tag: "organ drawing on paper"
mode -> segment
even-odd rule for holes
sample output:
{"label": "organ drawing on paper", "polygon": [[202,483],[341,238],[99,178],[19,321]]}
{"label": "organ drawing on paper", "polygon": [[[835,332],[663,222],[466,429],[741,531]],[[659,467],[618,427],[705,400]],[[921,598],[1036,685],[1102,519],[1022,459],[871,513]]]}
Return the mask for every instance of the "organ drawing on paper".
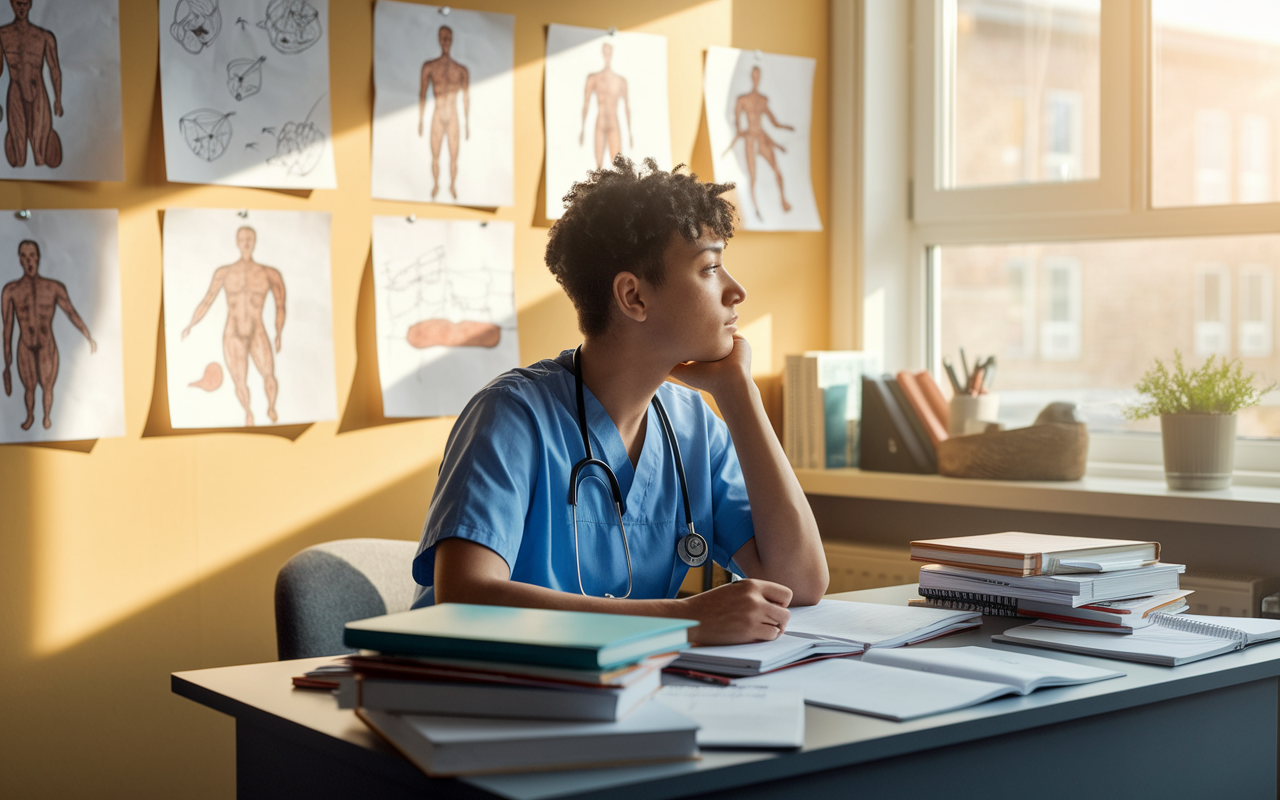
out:
{"label": "organ drawing on paper", "polygon": [[794,57],[711,46],[707,54],[704,87],[709,136],[713,154],[715,179],[720,182],[732,181],[737,184],[736,198],[743,227],[750,230],[822,230],[811,183],[809,147],[814,59]]}
{"label": "organ drawing on paper", "polygon": [[[54,0],[12,0],[0,6],[0,47],[5,75],[0,78],[5,94],[3,117],[5,159],[0,165],[0,179],[65,180],[119,180],[123,178],[119,24],[117,0],[85,0],[73,4]],[[6,20],[4,10],[12,11],[12,17]]]}
{"label": "organ drawing on paper", "polygon": [[546,217],[553,219],[563,215],[563,198],[575,181],[582,180],[588,171],[608,165],[616,154],[626,155],[638,163],[652,157],[662,169],[672,167],[668,106],[666,38],[658,35],[550,25],[547,37],[545,99],[546,148]]}
{"label": "organ drawing on paper", "polygon": [[513,295],[513,224],[506,222],[474,222],[376,217],[374,223],[374,267],[379,369],[383,395],[383,413],[390,418],[458,414],[471,396],[497,375],[518,365],[519,353]]}
{"label": "organ drawing on paper", "polygon": [[237,427],[308,422],[336,417],[329,268],[329,216],[321,213],[249,211],[169,209],[164,220],[165,334],[171,425],[176,428]]}
{"label": "organ drawing on paper", "polygon": [[0,211],[0,315],[2,319],[3,383],[4,396],[0,398],[0,443],[93,439],[124,434],[122,351],[116,212],[112,211],[33,211],[25,221]]}
{"label": "organ drawing on paper", "polygon": [[291,189],[330,188],[337,186],[330,139],[328,32],[328,0],[161,0],[160,46],[163,119],[167,176],[170,181]]}
{"label": "organ drawing on paper", "polygon": [[513,66],[514,16],[470,11],[386,0],[379,0],[375,12],[375,104],[373,130],[373,195],[380,198],[490,207],[513,203]]}

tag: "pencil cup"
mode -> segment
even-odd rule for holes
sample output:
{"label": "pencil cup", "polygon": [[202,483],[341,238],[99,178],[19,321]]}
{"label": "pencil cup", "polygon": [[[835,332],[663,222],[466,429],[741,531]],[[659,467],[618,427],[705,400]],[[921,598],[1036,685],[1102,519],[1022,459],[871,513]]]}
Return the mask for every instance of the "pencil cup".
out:
{"label": "pencil cup", "polygon": [[953,437],[985,432],[988,424],[997,422],[999,407],[999,395],[994,393],[980,394],[976,396],[962,393],[952,397],[950,404],[949,434]]}

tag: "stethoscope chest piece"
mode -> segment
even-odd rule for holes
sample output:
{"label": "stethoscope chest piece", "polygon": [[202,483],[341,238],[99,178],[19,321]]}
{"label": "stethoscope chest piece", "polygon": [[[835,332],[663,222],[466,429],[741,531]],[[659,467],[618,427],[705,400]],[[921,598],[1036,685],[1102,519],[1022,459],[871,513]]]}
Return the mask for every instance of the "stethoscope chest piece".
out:
{"label": "stethoscope chest piece", "polygon": [[708,560],[709,550],[706,539],[696,532],[691,531],[679,539],[676,546],[676,550],[679,557],[684,563],[691,567],[700,567]]}

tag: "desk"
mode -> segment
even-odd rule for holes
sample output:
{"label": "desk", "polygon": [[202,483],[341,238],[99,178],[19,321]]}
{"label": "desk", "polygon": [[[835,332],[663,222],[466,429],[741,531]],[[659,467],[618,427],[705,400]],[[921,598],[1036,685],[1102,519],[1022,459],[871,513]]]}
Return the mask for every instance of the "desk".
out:
{"label": "desk", "polygon": [[[903,723],[808,706],[805,748],[787,753],[707,751],[700,761],[629,768],[474,777],[456,780],[430,779],[400,757],[325,693],[291,689],[289,679],[327,658],[178,672],[172,676],[173,692],[236,718],[238,797],[243,800],[262,798],[469,798],[643,800],[694,796],[741,800],[789,797],[894,797],[1073,798],[1274,798],[1277,786],[1277,722],[1280,643],[1267,644],[1176,668],[1157,667],[991,643],[990,636],[1023,621],[988,617],[981,628],[920,646],[979,645],[1013,650],[1126,671],[1126,677],[1082,686],[1050,689]],[[836,594],[835,599],[902,604],[915,595],[914,585]]]}

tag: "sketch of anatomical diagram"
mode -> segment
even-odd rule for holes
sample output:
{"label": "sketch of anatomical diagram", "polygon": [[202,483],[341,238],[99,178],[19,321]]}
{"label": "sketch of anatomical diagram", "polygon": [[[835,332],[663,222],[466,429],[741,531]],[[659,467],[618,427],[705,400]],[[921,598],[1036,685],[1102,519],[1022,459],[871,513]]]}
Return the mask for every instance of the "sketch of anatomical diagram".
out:
{"label": "sketch of anatomical diagram", "polygon": [[72,323],[88,339],[91,353],[96,352],[97,346],[84,322],[72,304],[63,282],[39,276],[40,248],[34,240],[23,240],[18,247],[18,257],[24,276],[5,284],[0,293],[0,314],[3,324],[3,347],[4,355],[3,384],[6,397],[12,394],[11,364],[14,359],[11,347],[13,326],[16,320],[19,332],[15,350],[19,379],[23,386],[26,419],[21,425],[22,430],[29,430],[34,422],[35,395],[38,386],[42,392],[43,428],[50,429],[55,384],[59,368],[59,354],[52,325],[56,309],[61,308]]}
{"label": "sketch of anatomical diagram", "polygon": [[[60,138],[52,126],[52,115],[63,116],[61,71],[56,38],[53,33],[30,22],[28,18],[33,0],[10,0],[15,19],[8,24],[0,27],[0,45],[10,78],[6,105],[8,124],[5,140],[5,156],[12,167],[25,166],[29,144],[35,165],[56,168],[62,163],[62,147]],[[54,93],[52,114],[43,76],[44,64],[47,60]]]}
{"label": "sketch of anatomical diagram", "polygon": [[179,0],[176,5],[173,22],[170,28],[170,35],[186,50],[192,54],[199,54],[218,37],[222,26],[222,18],[218,0]]}
{"label": "sketch of anatomical diagram", "polygon": [[[733,113],[735,137],[726,150],[727,154],[740,139],[744,142],[746,166],[748,170],[750,193],[757,217],[762,219],[756,197],[756,155],[763,158],[773,170],[777,181],[783,212],[791,211],[791,205],[787,202],[783,188],[783,179],[774,150],[785,153],[785,149],[773,140],[764,129],[762,121],[765,116],[778,129],[794,131],[794,126],[784,124],[778,121],[770,109],[768,98],[759,92],[761,71],[759,66],[751,68],[752,90],[736,98]],[[745,114],[746,126],[741,128],[740,121]]]}
{"label": "sketch of anatomical diagram", "polygon": [[607,42],[601,45],[605,68],[588,76],[585,86],[582,114],[582,129],[580,133],[580,146],[584,144],[586,120],[592,94],[597,98],[597,113],[595,129],[594,149],[597,168],[603,168],[605,147],[608,146],[610,160],[621,152],[621,129],[618,119],[618,102],[625,104],[629,146],[634,149],[634,138],[631,122],[630,105],[626,78],[612,71],[611,65],[613,46]]}
{"label": "sketch of anatomical diagram", "polygon": [[267,57],[263,56],[255,60],[246,58],[232,60],[227,67],[227,88],[236,101],[241,101],[257,94],[261,91],[263,75],[262,66]]}
{"label": "sketch of anatomical diagram", "polygon": [[390,262],[383,265],[383,285],[387,304],[386,313],[393,326],[390,336],[395,339],[402,335],[417,350],[435,346],[494,348],[501,341],[501,328],[495,321],[493,306],[496,288],[501,285],[495,271],[485,268],[450,269],[445,246],[433,247],[407,264]]}
{"label": "sketch of anatomical diagram", "polygon": [[[194,312],[191,322],[182,332],[181,338],[185,340],[193,327],[201,321],[220,292],[225,291],[228,312],[223,337],[223,354],[238,399],[246,414],[245,426],[254,426],[247,380],[250,358],[262,378],[267,401],[267,414],[273,423],[277,421],[276,402],[278,391],[272,346],[263,321],[263,312],[268,292],[275,298],[275,353],[280,353],[285,316],[285,285],[279,270],[254,262],[253,253],[257,240],[256,229],[244,226],[236,232],[236,243],[241,258],[234,263],[216,269],[206,295]],[[207,367],[206,377],[198,383],[213,383]]]}
{"label": "sketch of anatomical diagram", "polygon": [[[315,123],[311,121],[311,116],[324,98],[323,94],[312,107],[306,118],[301,122],[286,122],[276,134],[276,153],[267,159],[267,163],[283,168],[288,174],[302,176],[309,174],[319,162],[324,152],[326,136]],[[264,133],[272,133],[269,128]]]}
{"label": "sketch of anatomical diagram", "polygon": [[447,135],[450,157],[450,194],[457,200],[456,181],[458,168],[459,130],[457,111],[457,94],[462,94],[465,134],[465,138],[469,139],[469,114],[470,108],[469,85],[469,70],[449,56],[453,41],[452,28],[442,25],[437,33],[442,55],[424,63],[420,75],[418,136],[423,136],[424,130],[423,122],[428,89],[433,87],[435,100],[430,133],[433,185],[430,197],[435,198],[439,188],[439,162],[442,143]]}
{"label": "sketch of anatomical diagram", "polygon": [[258,27],[267,31],[272,46],[278,51],[287,55],[296,54],[304,51],[316,43],[321,38],[323,31],[318,10],[305,0],[271,0],[266,9],[266,18],[258,23]]}
{"label": "sketch of anatomical diagram", "polygon": [[180,118],[179,125],[183,138],[193,154],[202,159],[211,162],[223,155],[229,145],[233,131],[229,118],[234,112],[224,113],[211,109],[198,109],[187,114]]}

